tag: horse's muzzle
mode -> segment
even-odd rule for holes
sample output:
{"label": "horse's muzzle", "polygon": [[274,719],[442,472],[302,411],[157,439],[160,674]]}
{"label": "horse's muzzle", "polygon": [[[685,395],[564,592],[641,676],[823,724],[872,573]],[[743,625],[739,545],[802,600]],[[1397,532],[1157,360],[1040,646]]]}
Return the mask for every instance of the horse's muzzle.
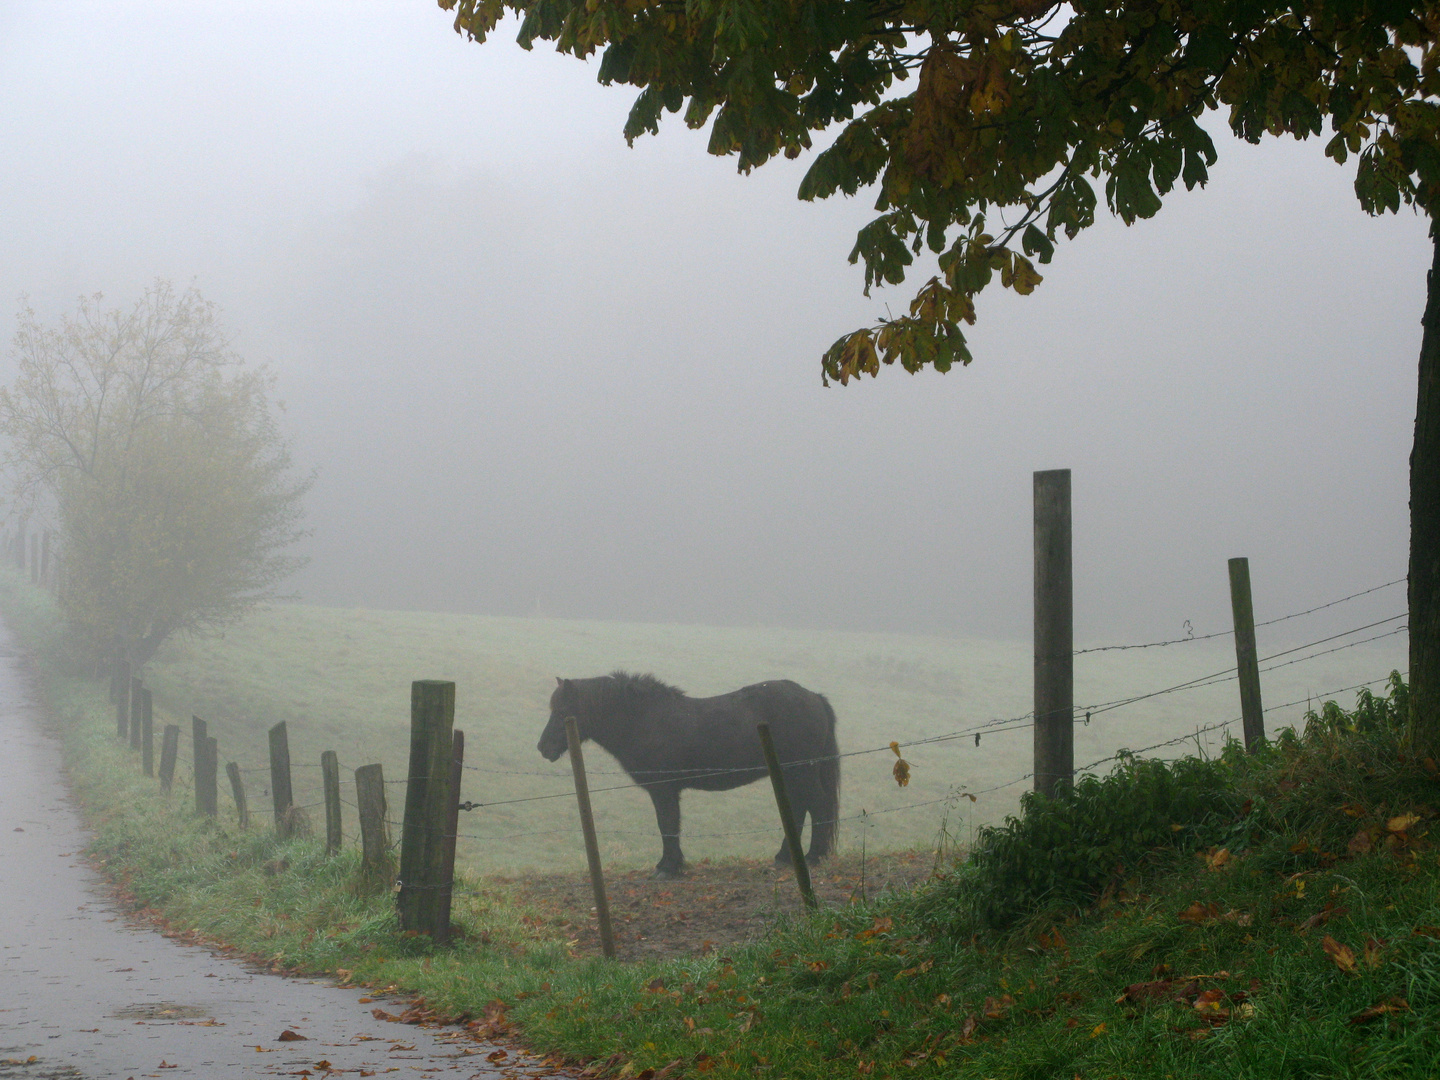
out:
{"label": "horse's muzzle", "polygon": [[538,752],[548,761],[553,762],[558,760],[566,751],[567,745],[563,743],[555,744],[542,739],[537,745]]}

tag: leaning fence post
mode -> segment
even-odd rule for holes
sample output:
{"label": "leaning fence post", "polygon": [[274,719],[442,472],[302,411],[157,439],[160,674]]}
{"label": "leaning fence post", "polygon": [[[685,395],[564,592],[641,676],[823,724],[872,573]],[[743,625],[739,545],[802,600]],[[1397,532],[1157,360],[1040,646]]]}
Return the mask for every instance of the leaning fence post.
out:
{"label": "leaning fence post", "polygon": [[294,816],[290,814],[293,798],[287,724],[283,721],[270,727],[268,734],[271,787],[274,817],[277,833],[282,838],[290,838]]}
{"label": "leaning fence post", "polygon": [[342,830],[339,769],[337,753],[332,750],[322,752],[321,761],[323,788],[323,797],[326,820],[326,855],[334,855],[339,852],[342,842]]}
{"label": "leaning fence post", "polygon": [[577,720],[573,716],[566,719],[566,730],[573,777],[600,932],[603,955],[611,960],[615,955],[614,938],[589,793]]}
{"label": "leaning fence post", "polygon": [[204,744],[203,807],[203,812],[212,818],[218,816],[218,750],[216,737],[206,737]]}
{"label": "leaning fence post", "polygon": [[398,912],[402,930],[424,932],[434,937],[449,931],[438,924],[440,890],[442,883],[445,826],[448,818],[455,684],[447,681],[423,680],[412,683],[412,724],[400,861]]}
{"label": "leaning fence post", "polygon": [[450,932],[450,915],[452,908],[456,850],[458,835],[460,804],[459,798],[463,779],[464,732],[457,729],[452,732],[452,753],[449,775],[449,789],[445,831],[443,839],[440,878],[437,900],[437,929],[434,941],[440,944],[448,943]]}
{"label": "leaning fence post", "polygon": [[1252,598],[1248,558],[1241,557],[1229,559],[1228,564],[1237,665],[1242,713],[1244,740],[1247,751],[1255,751],[1265,738]]}
{"label": "leaning fence post", "polygon": [[205,721],[192,715],[192,772],[194,785],[195,808],[197,813],[205,813],[205,805],[202,793],[204,766],[206,755],[207,726]]}
{"label": "leaning fence post", "polygon": [[162,790],[168,792],[172,785],[178,752],[178,742],[180,734],[180,729],[178,725],[171,724],[165,726],[163,730],[161,756],[159,770],[159,778]]}
{"label": "leaning fence post", "polygon": [[227,763],[226,772],[230,782],[233,798],[236,806],[239,827],[242,831],[248,827],[248,808],[240,770],[238,764],[232,761]]}
{"label": "leaning fence post", "polygon": [[154,777],[153,742],[153,698],[152,693],[148,688],[141,691],[141,710],[139,720],[141,734],[142,770],[146,777]]}
{"label": "leaning fence post", "polygon": [[389,844],[385,821],[387,806],[382,766],[378,763],[359,767],[355,771],[356,797],[361,836],[363,873],[376,878],[387,879],[391,871]]}
{"label": "leaning fence post", "polygon": [[143,695],[144,689],[142,680],[138,677],[132,675],[130,683],[129,708],[130,725],[129,736],[130,747],[134,750],[139,750],[141,746],[141,726],[140,721],[143,711]]}
{"label": "leaning fence post", "polygon": [[122,741],[127,740],[129,731],[130,703],[130,680],[128,663],[122,660],[117,662],[113,701],[114,699],[116,714],[116,736]]}
{"label": "leaning fence post", "polygon": [[1060,786],[1073,784],[1074,765],[1072,532],[1071,527],[1071,470],[1036,471],[1033,475],[1034,551],[1034,723],[1033,730],[1034,790],[1048,796]]}
{"label": "leaning fence post", "polygon": [[782,767],[773,743],[768,723],[757,723],[757,730],[771,780],[788,850],[790,854],[798,888],[805,906],[814,910],[817,905],[802,848],[799,826],[795,820],[783,777]]}

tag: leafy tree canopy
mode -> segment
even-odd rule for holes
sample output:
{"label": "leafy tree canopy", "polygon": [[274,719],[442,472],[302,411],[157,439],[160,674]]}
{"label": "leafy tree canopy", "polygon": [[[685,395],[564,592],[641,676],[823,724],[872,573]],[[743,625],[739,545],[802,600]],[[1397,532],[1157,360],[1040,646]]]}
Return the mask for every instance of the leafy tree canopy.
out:
{"label": "leafy tree canopy", "polygon": [[1126,223],[1153,216],[1175,184],[1203,185],[1217,154],[1200,116],[1223,107],[1238,137],[1330,135],[1325,152],[1340,163],[1357,156],[1356,195],[1371,214],[1413,203],[1430,212],[1440,178],[1436,7],[1400,0],[1081,0],[1068,5],[1040,0],[439,0],[462,33],[482,42],[508,10],[521,15],[520,44],[546,40],[580,58],[600,52],[599,79],[641,88],[624,130],[627,140],[658,129],[663,112],[681,112],[690,128],[711,124],[710,152],[736,155],[744,172],[781,153],[793,158],[810,147],[813,133],[844,124],[834,143],[816,155],[799,191],[808,200],[875,185],[877,216],[859,232],[849,259],[865,265],[866,285],[899,283],[925,248],[938,256],[939,273],[920,286],[906,314],[842,336],[823,356],[823,375],[843,382],[888,364],[945,371],[972,358],[961,325],[975,322],[975,296],[994,280],[1024,295],[1035,289],[1058,241],[1092,225],[1100,197]]}
{"label": "leafy tree canopy", "polygon": [[263,370],[247,369],[230,347],[212,306],[193,290],[181,294],[159,281],[129,310],[103,310],[99,296],[81,301],[76,313],[47,328],[28,307],[21,311],[12,351],[19,375],[0,392],[0,433],[7,438],[1,460],[14,486],[16,513],[53,514],[58,520],[65,571],[58,598],[67,617],[99,655],[121,656],[142,665],[171,634],[224,625],[265,597],[300,562],[283,552],[300,534],[301,501],[311,481],[292,477],[290,456],[271,405],[272,377]]}

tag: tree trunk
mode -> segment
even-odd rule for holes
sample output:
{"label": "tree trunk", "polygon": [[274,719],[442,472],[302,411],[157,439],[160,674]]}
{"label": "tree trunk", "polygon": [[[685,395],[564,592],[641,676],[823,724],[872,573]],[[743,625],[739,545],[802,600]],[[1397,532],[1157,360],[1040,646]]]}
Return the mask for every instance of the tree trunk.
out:
{"label": "tree trunk", "polygon": [[1412,704],[1411,729],[1414,749],[1428,753],[1440,749],[1440,227],[1432,223],[1433,264],[1427,280],[1427,299],[1420,356],[1414,444],[1410,460],[1410,547],[1408,597],[1409,619],[1409,677]]}

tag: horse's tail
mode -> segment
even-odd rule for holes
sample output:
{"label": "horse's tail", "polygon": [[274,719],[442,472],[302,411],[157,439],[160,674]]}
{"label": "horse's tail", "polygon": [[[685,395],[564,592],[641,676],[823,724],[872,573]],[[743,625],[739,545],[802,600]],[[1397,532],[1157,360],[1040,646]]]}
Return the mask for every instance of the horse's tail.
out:
{"label": "horse's tail", "polygon": [[822,706],[825,720],[825,730],[816,766],[820,796],[817,804],[812,808],[810,849],[819,857],[834,850],[838,824],[841,776],[838,743],[836,736],[836,718],[833,708],[823,695],[818,695]]}

